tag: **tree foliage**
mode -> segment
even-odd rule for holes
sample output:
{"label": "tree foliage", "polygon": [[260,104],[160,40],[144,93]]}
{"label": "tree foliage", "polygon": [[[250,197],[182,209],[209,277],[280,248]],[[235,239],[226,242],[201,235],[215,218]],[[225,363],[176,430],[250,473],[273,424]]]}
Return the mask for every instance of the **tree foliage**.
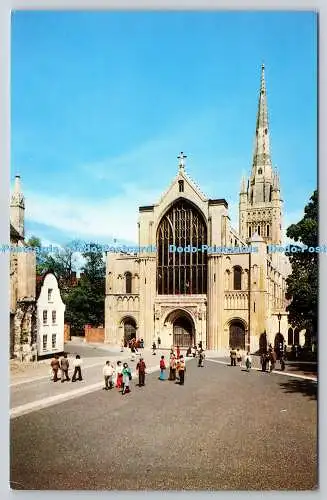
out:
{"label": "tree foliage", "polygon": [[[287,279],[287,289],[286,298],[291,301],[287,308],[289,315],[289,322],[294,326],[305,329],[316,336],[317,330],[318,307],[319,263],[319,253],[306,250],[288,254],[292,267],[292,272]],[[287,230],[287,236],[298,242],[303,246],[318,248],[318,191],[316,190],[311,197],[309,203],[305,206],[303,218],[296,224],[292,224]]]}

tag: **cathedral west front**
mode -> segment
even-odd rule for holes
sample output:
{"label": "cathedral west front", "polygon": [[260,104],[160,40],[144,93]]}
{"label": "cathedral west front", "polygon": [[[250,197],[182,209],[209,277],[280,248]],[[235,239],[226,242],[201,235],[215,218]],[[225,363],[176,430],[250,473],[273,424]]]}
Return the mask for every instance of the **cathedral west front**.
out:
{"label": "cathedral west front", "polygon": [[289,262],[285,254],[278,252],[271,253],[269,245],[282,245],[282,203],[279,174],[273,167],[271,156],[264,66],[262,65],[252,167],[250,177],[242,179],[239,197],[239,227],[236,231],[231,225],[227,203],[224,198],[208,199],[189,176],[186,170],[186,157],[182,152],[178,158],[178,171],[170,186],[157,203],[139,208],[138,234],[139,251],[135,254],[121,253],[106,253],[105,343],[116,344],[133,337],[143,338],[148,347],[160,337],[161,347],[168,348],[172,345],[187,346],[200,343],[207,349],[225,352],[232,346],[256,351],[263,341],[274,344],[282,338],[285,342],[289,328],[286,309],[286,278],[290,271]]}

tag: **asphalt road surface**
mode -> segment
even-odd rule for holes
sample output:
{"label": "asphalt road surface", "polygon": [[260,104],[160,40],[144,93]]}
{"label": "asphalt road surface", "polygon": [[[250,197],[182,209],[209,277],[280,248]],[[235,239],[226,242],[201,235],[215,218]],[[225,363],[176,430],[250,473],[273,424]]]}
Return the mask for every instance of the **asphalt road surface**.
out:
{"label": "asphalt road surface", "polygon": [[246,373],[238,368],[207,361],[205,368],[198,368],[195,361],[189,361],[184,386],[158,380],[158,373],[149,375],[144,388],[138,388],[134,379],[131,393],[123,396],[115,390],[107,391],[102,390],[47,408],[15,418],[11,420],[11,485],[13,489],[62,490],[79,489],[92,490],[308,490],[317,488],[317,384],[311,381],[257,372]]}

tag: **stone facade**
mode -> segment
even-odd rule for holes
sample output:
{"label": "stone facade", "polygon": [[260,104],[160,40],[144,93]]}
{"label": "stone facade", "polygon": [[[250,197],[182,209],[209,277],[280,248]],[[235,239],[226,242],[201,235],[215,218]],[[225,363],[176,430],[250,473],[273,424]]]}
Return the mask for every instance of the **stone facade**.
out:
{"label": "stone facade", "polygon": [[[179,156],[178,173],[168,189],[156,204],[139,208],[138,237],[139,252],[135,254],[107,253],[106,265],[105,342],[115,344],[132,336],[143,338],[148,347],[160,337],[162,347],[168,348],[174,344],[187,345],[201,342],[205,348],[225,352],[233,345],[256,351],[263,340],[273,344],[281,331],[287,344],[288,325],[285,300],[286,278],[290,271],[289,261],[282,253],[268,253],[267,243],[281,244],[282,205],[278,174],[272,171],[270,153],[264,68],[262,68],[261,82],[252,171],[248,182],[242,179],[239,205],[240,223],[239,232],[232,228],[226,199],[208,199],[185,171],[185,157],[183,153]],[[188,252],[169,252],[167,248],[170,244],[192,246],[202,249]],[[232,253],[220,247],[234,247]],[[210,247],[210,251],[204,251],[203,244]]]}
{"label": "stone facade", "polygon": [[17,251],[11,251],[10,256],[10,357],[29,361],[36,358],[36,341],[37,337],[36,314],[36,262],[35,253],[23,251],[26,246],[24,239],[24,213],[25,207],[23,194],[21,190],[20,177],[16,175],[14,189],[11,199],[10,214],[10,242],[12,247],[17,247]]}

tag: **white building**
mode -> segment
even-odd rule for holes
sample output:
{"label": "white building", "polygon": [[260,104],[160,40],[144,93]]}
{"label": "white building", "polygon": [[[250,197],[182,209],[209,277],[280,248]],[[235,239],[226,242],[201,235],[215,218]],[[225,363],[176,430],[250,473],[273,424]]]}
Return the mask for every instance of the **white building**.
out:
{"label": "white building", "polygon": [[64,319],[65,305],[62,301],[57,279],[53,273],[49,272],[43,276],[39,295],[37,301],[37,350],[38,356],[43,356],[64,352]]}

